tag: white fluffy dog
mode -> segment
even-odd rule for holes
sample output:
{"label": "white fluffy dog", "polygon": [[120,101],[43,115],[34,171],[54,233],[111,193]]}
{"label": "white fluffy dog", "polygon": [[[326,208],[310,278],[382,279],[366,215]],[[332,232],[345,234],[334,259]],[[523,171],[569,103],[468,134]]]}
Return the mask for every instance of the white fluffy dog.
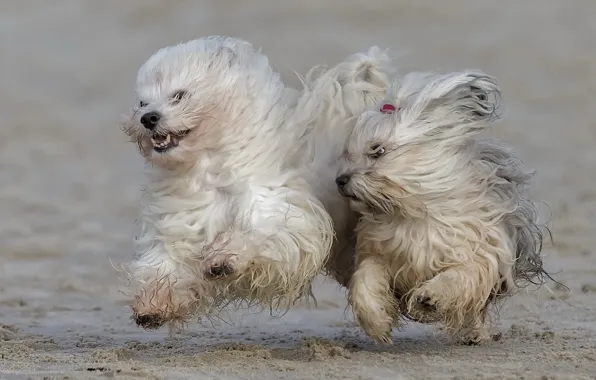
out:
{"label": "white fluffy dog", "polygon": [[520,161],[499,142],[479,136],[495,119],[500,90],[495,79],[480,72],[464,71],[449,74],[411,73],[393,82],[377,109],[362,114],[347,145],[344,166],[336,180],[340,193],[349,199],[351,206],[362,215],[357,228],[356,269],[349,286],[349,297],[357,320],[369,336],[378,341],[389,343],[392,326],[398,325],[406,317],[422,322],[441,322],[447,330],[466,343],[477,343],[489,339],[487,310],[497,299],[511,294],[524,282],[541,283],[545,275],[540,254],[543,234],[537,224],[537,210],[523,192],[532,175],[522,170]]}
{"label": "white fluffy dog", "polygon": [[330,272],[346,284],[352,273],[344,271],[343,262],[351,270],[353,258],[344,230],[352,228],[355,219],[334,186],[338,159],[358,115],[381,99],[389,82],[389,58],[375,47],[366,54],[356,54],[332,69],[308,74],[303,92],[287,88],[270,66],[267,58],[247,42],[233,38],[214,36],[164,48],[155,53],[139,70],[136,85],[137,104],[123,126],[148,163],[145,197],[139,221],[141,230],[136,240],[136,254],[130,270],[136,295],[133,305],[133,316],[137,324],[145,328],[157,328],[165,324],[184,322],[188,317],[209,315],[230,302],[244,301],[276,309],[286,309],[299,297],[309,293],[312,278],[323,270],[330,257]]}

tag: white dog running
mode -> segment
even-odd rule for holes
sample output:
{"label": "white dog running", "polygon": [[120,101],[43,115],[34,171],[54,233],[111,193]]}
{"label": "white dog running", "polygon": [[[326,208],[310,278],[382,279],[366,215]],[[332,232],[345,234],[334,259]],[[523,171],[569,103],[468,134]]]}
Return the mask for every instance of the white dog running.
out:
{"label": "white dog running", "polygon": [[[147,162],[147,185],[140,217],[140,235],[135,239],[136,253],[130,271],[135,293],[133,315],[138,325],[148,329],[183,322],[193,315],[210,315],[229,302],[244,301],[279,309],[287,309],[294,300],[310,291],[311,280],[322,270],[330,257],[330,271],[345,284],[351,275],[353,252],[348,251],[344,230],[355,220],[335,189],[336,163],[357,116],[384,96],[388,80],[388,56],[373,47],[368,54],[354,55],[333,69],[307,75],[303,92],[287,88],[269,65],[267,58],[247,42],[227,37],[214,36],[164,48],[155,53],[139,70],[136,87],[137,103],[124,126],[127,133],[138,145]],[[341,238],[334,242],[334,226]]]}
{"label": "white dog running", "polygon": [[541,283],[545,275],[540,254],[543,235],[536,223],[537,211],[534,205],[523,193],[532,176],[522,170],[520,161],[499,142],[478,136],[495,120],[500,90],[495,79],[480,72],[464,71],[449,74],[411,73],[395,81],[388,91],[385,101],[375,110],[363,113],[347,145],[346,164],[337,179],[338,189],[362,215],[357,230],[356,271],[349,286],[349,296],[357,320],[369,336],[379,341],[390,343],[391,328],[406,317],[423,322],[440,322],[465,343],[476,343],[489,339],[487,314],[490,305],[503,296],[510,295],[526,281]]}

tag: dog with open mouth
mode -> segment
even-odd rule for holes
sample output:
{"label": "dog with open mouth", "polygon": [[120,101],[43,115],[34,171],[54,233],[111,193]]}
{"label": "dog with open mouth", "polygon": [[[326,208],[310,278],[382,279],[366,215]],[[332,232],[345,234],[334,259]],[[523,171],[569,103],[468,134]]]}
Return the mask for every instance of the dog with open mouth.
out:
{"label": "dog with open mouth", "polygon": [[377,341],[391,343],[391,327],[400,325],[405,318],[429,323],[439,322],[461,342],[473,344],[489,340],[489,310],[492,305],[528,283],[542,284],[546,276],[540,255],[544,231],[537,223],[537,209],[525,192],[532,175],[526,172],[514,153],[501,142],[480,135],[495,122],[500,89],[495,78],[478,71],[469,70],[444,74],[414,72],[394,80],[382,102],[361,115],[346,146],[345,162],[336,179],[338,190],[361,216],[357,227],[356,268],[349,285],[349,297],[356,319],[368,335]]}
{"label": "dog with open mouth", "polygon": [[140,231],[135,240],[135,256],[129,270],[135,295],[132,307],[136,323],[145,328],[158,328],[165,324],[181,325],[192,316],[209,317],[231,302],[261,305],[276,310],[286,310],[297,298],[310,294],[312,278],[325,269],[346,285],[353,269],[353,252],[347,232],[355,226],[356,217],[337,192],[333,181],[346,140],[359,114],[383,97],[391,74],[389,57],[377,48],[351,56],[331,69],[314,69],[302,79],[305,87],[300,91],[285,86],[264,55],[246,41],[229,37],[211,36],[164,48],[152,55],[139,69],[136,84],[136,104],[123,126],[147,162],[147,182],[139,218]]}

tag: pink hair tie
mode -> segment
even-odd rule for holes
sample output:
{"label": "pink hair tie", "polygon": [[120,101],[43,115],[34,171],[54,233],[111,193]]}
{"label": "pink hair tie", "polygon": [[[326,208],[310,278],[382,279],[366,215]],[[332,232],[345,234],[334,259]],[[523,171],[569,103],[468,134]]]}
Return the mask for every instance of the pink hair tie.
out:
{"label": "pink hair tie", "polygon": [[396,112],[398,110],[394,105],[390,104],[385,104],[380,108],[380,112],[386,114],[392,114]]}

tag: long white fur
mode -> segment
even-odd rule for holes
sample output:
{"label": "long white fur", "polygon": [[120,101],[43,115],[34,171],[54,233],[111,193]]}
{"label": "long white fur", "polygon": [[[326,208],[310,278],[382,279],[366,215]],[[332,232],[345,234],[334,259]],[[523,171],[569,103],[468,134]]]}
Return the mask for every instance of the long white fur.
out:
{"label": "long white fur", "polygon": [[489,339],[487,310],[497,299],[511,294],[526,281],[541,282],[544,273],[540,256],[542,234],[536,223],[536,208],[523,192],[531,177],[514,154],[500,143],[480,136],[495,120],[500,90],[494,78],[478,71],[464,71],[447,74],[411,73],[393,81],[383,102],[396,105],[397,112],[388,114],[373,110],[363,113],[347,144],[345,164],[340,173],[351,177],[341,190],[350,200],[353,209],[362,214],[357,230],[356,271],[350,282],[349,296],[356,318],[368,335],[378,341],[390,343],[392,326],[399,326],[405,317],[424,322],[440,322],[463,342],[476,343]]}
{"label": "long white fur", "polygon": [[302,80],[304,86],[303,93],[296,108],[295,123],[306,125],[306,135],[299,140],[303,143],[297,153],[297,161],[305,160],[310,178],[318,197],[332,217],[336,238],[326,266],[326,271],[343,286],[347,286],[354,270],[354,254],[355,238],[354,231],[359,215],[350,209],[344,198],[337,192],[334,180],[342,162],[341,158],[348,139],[360,115],[383,98],[392,78],[396,72],[393,62],[387,51],[372,46],[366,53],[353,54],[336,66],[328,70],[324,66],[312,68]]}
{"label": "long white fur", "polygon": [[[134,108],[125,125],[126,132],[138,145],[147,162],[147,185],[139,219],[140,233],[135,241],[136,253],[130,272],[136,294],[132,313],[138,324],[147,328],[156,328],[166,323],[182,322],[194,315],[204,316],[217,311],[220,306],[235,301],[246,301],[274,308],[287,308],[297,298],[309,292],[312,278],[324,268],[332,252],[346,252],[343,229],[352,213],[333,187],[338,158],[358,115],[383,96],[389,81],[387,55],[374,47],[369,53],[350,57],[335,68],[307,75],[303,92],[287,88],[270,66],[267,58],[247,42],[229,37],[212,36],[161,49],[139,69],[136,87],[137,101],[144,102]],[[140,123],[141,114],[157,110],[162,116],[157,132],[176,136],[186,131],[178,146],[165,153],[154,152],[150,134]],[[223,275],[212,278],[213,269],[227,269]],[[186,91],[184,97],[173,99],[180,90]],[[335,231],[342,238],[334,245]],[[352,262],[352,256],[346,256],[344,262]]]}

